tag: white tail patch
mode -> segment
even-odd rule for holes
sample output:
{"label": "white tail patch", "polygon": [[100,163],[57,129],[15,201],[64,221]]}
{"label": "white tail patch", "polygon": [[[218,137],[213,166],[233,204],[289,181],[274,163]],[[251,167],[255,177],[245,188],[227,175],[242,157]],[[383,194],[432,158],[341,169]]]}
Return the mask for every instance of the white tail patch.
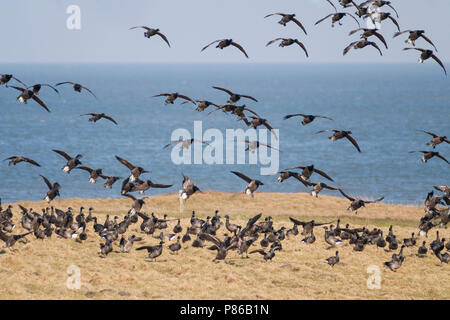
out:
{"label": "white tail patch", "polygon": [[252,193],[250,189],[246,189],[245,193],[248,195],[252,195]]}
{"label": "white tail patch", "polygon": [[70,170],[69,165],[68,167],[67,165],[63,167],[63,171],[65,172],[69,172]]}
{"label": "white tail patch", "polygon": [[92,178],[91,179],[90,177],[89,182],[92,184],[96,183],[96,180]]}

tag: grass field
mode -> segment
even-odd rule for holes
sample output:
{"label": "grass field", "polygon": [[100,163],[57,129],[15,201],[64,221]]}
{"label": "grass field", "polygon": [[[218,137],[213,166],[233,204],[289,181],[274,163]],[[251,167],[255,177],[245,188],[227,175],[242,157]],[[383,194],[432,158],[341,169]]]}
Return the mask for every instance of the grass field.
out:
{"label": "grass field", "polygon": [[[318,241],[311,245],[301,244],[301,235],[283,241],[283,251],[277,251],[273,261],[265,262],[259,254],[252,254],[249,259],[241,259],[235,251],[230,251],[225,262],[213,262],[216,252],[201,248],[195,248],[186,242],[178,255],[171,254],[165,243],[162,254],[154,263],[145,258],[147,251],[135,251],[138,246],[158,244],[159,240],[140,232],[141,219],[130,227],[125,235],[138,234],[145,240],[135,244],[129,254],[119,252],[118,239],[114,244],[114,251],[105,258],[100,258],[97,253],[100,242],[105,242],[93,231],[92,224],[88,224],[88,238],[83,244],[70,239],[62,239],[53,234],[51,239],[38,240],[32,234],[27,236],[28,244],[17,243],[14,250],[4,249],[0,255],[0,299],[450,299],[450,266],[442,263],[430,252],[423,259],[416,256],[418,246],[405,249],[406,258],[401,268],[394,273],[383,266],[383,262],[390,260],[392,253],[368,245],[363,252],[355,252],[347,241],[338,247],[341,263],[332,268],[323,261],[334,254],[336,249],[329,249],[324,240],[324,230],[318,227],[314,230]],[[320,195],[317,199],[306,194],[256,193],[254,200],[242,194],[211,192],[195,195],[185,203],[182,217],[183,235],[193,209],[198,217],[212,216],[217,208],[222,216],[228,214],[232,223],[245,224],[247,219],[261,212],[274,218],[275,229],[284,226],[292,228],[289,216],[299,219],[315,220],[319,222],[336,221],[340,216],[342,226],[349,222],[351,227],[364,226],[369,228],[381,227],[386,235],[390,224],[394,225],[394,233],[401,239],[411,236],[412,231],[418,233],[418,222],[424,212],[422,207],[382,204],[371,204],[359,211],[357,215],[347,210],[349,202],[345,199]],[[131,199],[119,199],[64,199],[51,202],[53,206],[65,210],[70,206],[77,214],[80,206],[92,207],[101,224],[107,215],[123,217],[131,206]],[[180,206],[177,195],[169,194],[147,198],[142,211],[149,214],[153,211],[159,218],[166,212],[169,218],[179,218]],[[43,201],[36,202],[23,201],[13,204],[14,220],[17,226],[13,234],[22,233],[18,203],[39,212],[48,205]],[[68,289],[66,283],[69,276],[67,270],[72,264],[80,268],[81,289]],[[368,289],[368,266],[380,269],[381,285],[380,289]],[[433,228],[427,239],[420,237],[417,242],[427,241],[427,245],[437,236]],[[450,230],[440,228],[441,237],[450,238]],[[165,232],[171,232],[177,221],[171,221]],[[217,234],[221,236],[227,232],[224,226]]]}

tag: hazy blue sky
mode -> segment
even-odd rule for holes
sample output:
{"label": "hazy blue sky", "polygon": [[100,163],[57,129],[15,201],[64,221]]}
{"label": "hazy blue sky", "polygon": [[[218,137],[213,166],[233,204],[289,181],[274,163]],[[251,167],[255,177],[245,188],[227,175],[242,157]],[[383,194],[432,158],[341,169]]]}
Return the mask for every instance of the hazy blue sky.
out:
{"label": "hazy blue sky", "polygon": [[[314,26],[315,22],[334,10],[325,0],[221,0],[134,0],[130,1],[114,0],[2,0],[0,7],[2,50],[0,62],[227,62],[414,62],[418,60],[419,53],[401,51],[407,35],[393,39],[396,28],[389,20],[383,22],[381,31],[388,43],[389,50],[382,49],[384,53],[382,58],[373,47],[351,52],[346,56],[342,57],[342,50],[347,44],[358,39],[357,35],[348,36],[348,32],[356,28],[356,21],[347,17],[343,19],[343,26],[331,27],[331,19]],[[424,29],[438,48],[438,56],[444,61],[449,61],[450,51],[450,21],[447,16],[450,11],[450,0],[392,0],[400,16],[398,20],[401,29]],[[236,48],[232,47],[221,50],[211,47],[200,54],[200,49],[212,40],[230,38],[243,45],[250,57],[248,61]],[[298,46],[280,48],[275,44],[269,47],[264,47],[268,41],[278,37],[297,38],[304,43],[311,57],[307,59]],[[274,12],[296,13],[308,32],[307,36],[292,22],[285,27],[278,24],[278,15],[263,19],[265,15]],[[66,10],[71,3],[81,8],[81,30],[68,30],[66,26],[67,15]],[[160,28],[170,41],[172,48],[168,47],[159,37],[143,38],[144,29],[128,30],[138,25]],[[431,47],[424,41],[418,39],[416,46],[426,48]],[[383,11],[393,12],[389,7],[383,7]],[[344,9],[353,14],[355,9]],[[337,5],[337,0],[332,0]]]}

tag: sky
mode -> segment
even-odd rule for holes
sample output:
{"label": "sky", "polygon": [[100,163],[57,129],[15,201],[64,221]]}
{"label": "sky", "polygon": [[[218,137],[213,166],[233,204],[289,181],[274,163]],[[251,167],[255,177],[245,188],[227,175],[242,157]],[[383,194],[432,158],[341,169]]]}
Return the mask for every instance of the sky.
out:
{"label": "sky", "polygon": [[[407,34],[397,38],[392,37],[397,28],[388,19],[382,23],[380,32],[385,36],[389,49],[382,47],[383,57],[375,48],[369,47],[342,55],[342,51],[349,43],[358,40],[358,35],[348,36],[349,31],[357,28],[356,22],[348,17],[344,17],[342,26],[331,27],[331,18],[317,25],[313,23],[335,11],[325,0],[190,0],[134,0],[130,1],[114,0],[3,0],[0,5],[2,51],[0,63],[76,63],[80,62],[159,63],[227,63],[231,62],[276,63],[308,62],[325,63],[350,63],[354,62],[379,63],[417,62],[420,53],[413,51],[403,51]],[[398,21],[402,30],[413,29],[423,29],[439,50],[436,54],[444,62],[450,61],[449,20],[450,0],[391,0],[399,15]],[[213,46],[200,53],[202,47],[216,39],[231,38],[243,46],[249,55],[249,60],[233,46],[220,51]],[[304,44],[310,54],[308,59],[298,45],[282,48],[275,44],[266,48],[266,42],[279,37],[296,38]],[[278,25],[279,16],[274,16],[264,19],[265,15],[277,12],[294,13],[306,28],[307,36],[292,21],[285,26]],[[166,35],[171,44],[171,49],[159,37],[145,38],[143,29],[128,30],[130,27],[142,25],[158,28]],[[71,4],[80,7],[80,30],[68,30],[67,21],[71,15],[65,12]],[[416,47],[433,49],[422,38],[416,41]],[[355,9],[341,9],[336,0],[332,0],[340,11],[354,13]],[[384,6],[382,11],[393,12],[390,8]]]}

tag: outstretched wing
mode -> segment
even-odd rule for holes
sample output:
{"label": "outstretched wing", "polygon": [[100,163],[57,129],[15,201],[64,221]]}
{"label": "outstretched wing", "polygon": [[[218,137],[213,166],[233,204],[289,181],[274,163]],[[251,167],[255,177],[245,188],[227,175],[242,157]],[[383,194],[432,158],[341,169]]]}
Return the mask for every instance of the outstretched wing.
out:
{"label": "outstretched wing", "polygon": [[291,217],[288,218],[294,223],[294,224],[303,226],[307,223],[306,222],[300,221],[295,219]]}
{"label": "outstretched wing", "polygon": [[243,48],[242,46],[237,43],[236,44],[233,40],[231,43],[231,45],[232,45],[239,49],[247,58],[249,58],[247,54]]}
{"label": "outstretched wing", "polygon": [[195,101],[194,101],[190,98],[184,95],[178,94],[178,97],[186,100],[195,104]]}
{"label": "outstretched wing", "polygon": [[265,127],[271,131],[277,140],[278,140],[278,138],[275,132],[271,126],[267,121],[264,121],[263,124]]}
{"label": "outstretched wing", "polygon": [[126,160],[117,156],[115,156],[117,160],[123,164],[124,165],[131,170],[132,170],[136,167],[135,166]]}
{"label": "outstretched wing", "polygon": [[79,169],[87,171],[90,173],[92,173],[94,170],[86,166],[79,166],[74,168],[75,169]]}
{"label": "outstretched wing", "polygon": [[133,200],[136,201],[137,199],[132,195],[127,193],[122,196],[124,196],[128,197]]}
{"label": "outstretched wing", "polygon": [[65,158],[65,159],[69,161],[69,160],[73,159],[65,152],[60,150],[51,150],[59,154]]}
{"label": "outstretched wing", "polygon": [[155,188],[168,188],[172,186],[173,186],[173,184],[169,185],[164,184],[160,184],[150,183],[150,187]]}
{"label": "outstretched wing", "polygon": [[117,125],[117,123],[112,117],[105,115],[102,117],[112,122]]}
{"label": "outstretched wing", "polygon": [[324,171],[314,168],[314,170],[312,170],[322,176],[331,181],[334,181],[331,177],[327,175]]}
{"label": "outstretched wing", "polygon": [[355,139],[349,135],[347,133],[346,137],[355,147],[360,153],[361,151]]}
{"label": "outstretched wing", "polygon": [[290,114],[292,115],[287,115],[283,117],[284,120],[297,116],[307,117],[306,116],[305,114]]}
{"label": "outstretched wing", "polygon": [[349,200],[351,201],[355,201],[355,198],[349,196],[342,191],[343,190],[339,188],[338,190],[339,190],[341,194]]}
{"label": "outstretched wing", "polygon": [[22,158],[25,159],[23,160],[33,165],[41,167],[40,166],[37,162],[36,162],[33,160],[29,158],[24,158],[26,157]]}
{"label": "outstretched wing", "polygon": [[201,53],[203,51],[210,46],[215,43],[222,41],[223,40],[216,40],[212,42],[201,49]]}
{"label": "outstretched wing", "polygon": [[155,33],[160,36],[168,45],[170,48],[170,44],[166,36],[163,34],[159,32]]}
{"label": "outstretched wing", "polygon": [[386,3],[386,5],[390,7],[392,10],[393,8],[393,10],[396,14],[397,18],[399,18],[399,16],[396,10],[390,3]]}
{"label": "outstretched wing", "polygon": [[399,33],[400,31],[400,27],[397,21],[391,16],[387,17],[397,26]]}
{"label": "outstretched wing", "polygon": [[248,183],[249,183],[253,180],[252,179],[245,175],[239,172],[233,171],[231,171],[231,172],[247,182]]}
{"label": "outstretched wing", "polygon": [[277,41],[286,39],[284,38],[278,38],[274,39],[270,41],[265,45],[268,46],[272,44]]}
{"label": "outstretched wing", "polygon": [[305,35],[307,35],[307,33],[304,27],[301,23],[300,21],[295,18],[292,18],[292,21],[295,23],[304,31]]}
{"label": "outstretched wing", "polygon": [[316,25],[322,22],[328,18],[333,15],[333,14],[334,13],[330,14],[323,18],[317,21],[315,24]]}
{"label": "outstretched wing", "polygon": [[264,17],[265,18],[275,15],[279,15],[283,16],[286,14],[280,13],[271,13],[273,14],[269,14]]}
{"label": "outstretched wing", "polygon": [[438,154],[435,155],[440,158],[449,164],[450,164],[450,162],[448,160],[438,153]]}
{"label": "outstretched wing", "polygon": [[344,13],[347,15],[351,17],[355,20],[359,27],[360,27],[360,23],[359,22],[353,15],[349,13]]}
{"label": "outstretched wing", "polygon": [[53,186],[52,185],[49,180],[45,177],[41,175],[40,175],[43,179],[46,184],[50,190],[51,190]]}
{"label": "outstretched wing", "polygon": [[296,40],[295,41],[304,51],[307,57],[309,57],[308,54],[308,53],[304,45],[300,41]]}
{"label": "outstretched wing", "polygon": [[67,82],[61,82],[54,85],[57,86],[64,84],[70,84],[74,85],[76,83],[69,81],[65,81]]}
{"label": "outstretched wing", "polygon": [[147,30],[148,31],[152,30],[148,27],[144,26],[134,26],[136,27],[132,27],[128,30],[130,30],[138,28],[142,28]]}
{"label": "outstretched wing", "polygon": [[336,6],[330,1],[332,0],[325,0],[331,5],[331,7],[332,5],[335,10],[337,13],[337,9]]}
{"label": "outstretched wing", "polygon": [[432,54],[431,56],[443,69],[445,73],[446,76],[447,74],[447,72],[444,65],[441,61],[436,55]]}
{"label": "outstretched wing", "polygon": [[33,95],[32,98],[34,100],[40,105],[47,111],[50,112],[50,111],[43,101],[38,97],[35,95]]}
{"label": "outstretched wing", "polygon": [[174,144],[180,143],[184,141],[181,139],[177,141],[173,141],[163,147],[163,149],[166,149],[170,146]]}
{"label": "outstretched wing", "polygon": [[438,51],[437,49],[431,40],[423,34],[421,34],[421,37],[433,46],[436,51]]}
{"label": "outstretched wing", "polygon": [[384,196],[380,198],[372,201],[363,201],[366,203],[373,203],[381,201],[384,199]]}
{"label": "outstretched wing", "polygon": [[394,38],[402,34],[407,32],[411,32],[413,30],[406,30],[404,31],[400,31],[395,33],[393,37]]}
{"label": "outstretched wing", "polygon": [[224,88],[213,86],[212,88],[223,91],[229,94],[230,96],[233,95],[233,94],[234,93],[229,90]]}
{"label": "outstretched wing", "polygon": [[351,48],[352,50],[353,46],[359,41],[357,41],[350,43],[343,51],[343,55],[346,55]]}
{"label": "outstretched wing", "polygon": [[382,53],[380,49],[376,43],[374,42],[370,42],[369,44],[377,49],[378,49],[379,52],[382,57]]}
{"label": "outstretched wing", "polygon": [[86,90],[97,99],[97,98],[93,92],[88,88],[84,86],[81,86],[82,88]]}

